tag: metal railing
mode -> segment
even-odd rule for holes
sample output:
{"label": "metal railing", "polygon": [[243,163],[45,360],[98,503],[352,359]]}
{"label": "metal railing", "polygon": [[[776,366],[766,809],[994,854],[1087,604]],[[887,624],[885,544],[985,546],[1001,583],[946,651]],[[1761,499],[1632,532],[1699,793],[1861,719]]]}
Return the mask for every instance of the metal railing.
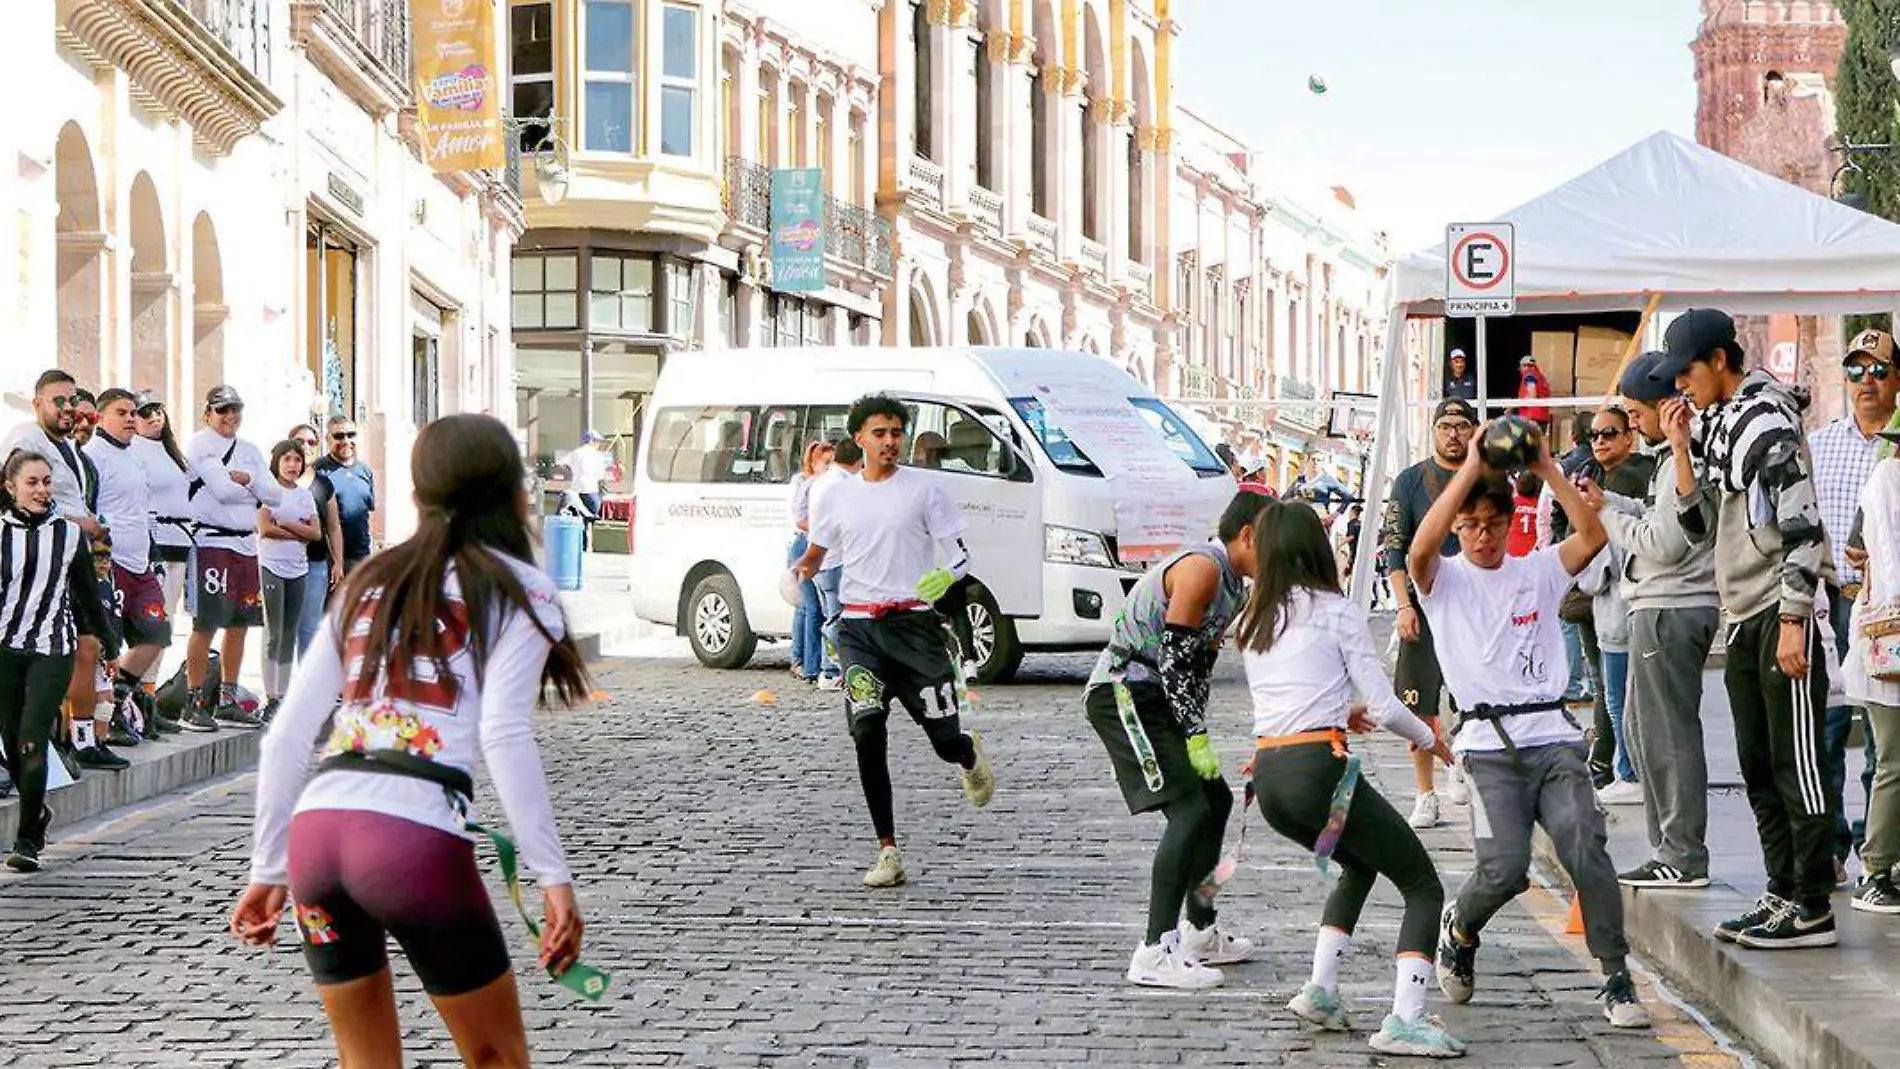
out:
{"label": "metal railing", "polygon": [[271,0],[170,0],[174,5],[182,9],[214,38],[241,65],[268,85],[271,75],[272,37]]}
{"label": "metal railing", "polygon": [[771,181],[769,169],[738,156],[730,156],[727,160],[725,180],[722,191],[722,206],[729,220],[735,224],[751,227],[762,232],[768,232],[770,227],[770,201]]}
{"label": "metal railing", "polygon": [[519,137],[504,125],[504,142],[506,149],[506,158],[501,177],[506,188],[510,190],[518,200],[523,197],[522,172],[523,160]]}
{"label": "metal railing", "polygon": [[325,5],[335,17],[352,29],[364,49],[381,68],[409,91],[413,85],[413,69],[410,45],[410,20],[407,0],[324,0]]}
{"label": "metal railing", "polygon": [[[827,196],[823,199],[826,254],[843,262],[888,278],[892,275],[894,243],[889,221],[862,207]],[[721,204],[731,224],[753,228],[770,238],[771,218],[771,169],[739,156],[727,157]]]}

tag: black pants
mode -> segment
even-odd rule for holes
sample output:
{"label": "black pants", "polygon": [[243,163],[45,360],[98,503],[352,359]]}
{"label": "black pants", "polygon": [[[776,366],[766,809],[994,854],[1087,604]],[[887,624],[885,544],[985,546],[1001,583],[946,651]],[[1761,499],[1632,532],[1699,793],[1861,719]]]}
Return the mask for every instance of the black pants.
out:
{"label": "black pants", "polygon": [[975,767],[975,747],[961,725],[943,622],[934,611],[901,613],[877,619],[846,618],[839,623],[839,642],[847,720],[874,829],[880,840],[895,838],[893,792],[889,772],[887,722],[893,701],[903,706],[924,731],[938,757],[966,769]]}
{"label": "black pants", "polygon": [[1608,785],[1614,778],[1615,737],[1608,710],[1600,644],[1592,621],[1586,621],[1578,624],[1582,650],[1592,678],[1596,681],[1592,701],[1592,728],[1588,762],[1593,784],[1598,788]]}
{"label": "black pants", "polygon": [[1810,620],[1806,626],[1810,669],[1806,679],[1792,680],[1781,672],[1777,660],[1780,625],[1778,608],[1772,607],[1729,628],[1725,682],[1730,701],[1743,780],[1757,826],[1770,893],[1815,908],[1825,908],[1833,886],[1833,852],[1834,816],[1825,778],[1824,708],[1828,689],[1821,636]]}
{"label": "black pants", "polygon": [[[1354,931],[1376,877],[1384,876],[1401,892],[1404,906],[1396,947],[1397,953],[1433,954],[1445,892],[1431,859],[1410,825],[1370,783],[1362,778],[1354,793],[1333,858],[1342,870],[1322,912],[1322,924],[1350,934]],[[1254,784],[1261,812],[1276,832],[1310,850],[1325,827],[1333,793],[1347,762],[1334,754],[1329,744],[1320,742],[1259,751],[1254,762]]]}
{"label": "black pants", "polygon": [[46,795],[48,747],[73,670],[72,654],[54,656],[0,650],[0,744],[5,748],[7,770],[20,794],[20,813],[16,844],[38,850],[45,846],[44,799]]}

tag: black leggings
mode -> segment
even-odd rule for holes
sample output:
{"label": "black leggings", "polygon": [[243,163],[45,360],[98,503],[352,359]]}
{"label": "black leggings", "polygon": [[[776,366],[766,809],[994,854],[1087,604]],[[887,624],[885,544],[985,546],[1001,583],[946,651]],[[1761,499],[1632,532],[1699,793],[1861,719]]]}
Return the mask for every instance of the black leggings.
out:
{"label": "black leggings", "polygon": [[[887,759],[888,739],[887,723],[889,716],[887,709],[852,719],[850,726],[861,780],[876,834],[880,840],[895,838],[893,791]],[[937,755],[944,761],[969,769],[975,766],[975,751],[969,736],[962,730],[958,717],[952,716],[918,719]]]}
{"label": "black leggings", "polygon": [[[1410,826],[1370,783],[1362,779],[1355,790],[1341,837],[1332,856],[1342,870],[1323,911],[1322,924],[1350,934],[1354,930],[1376,876],[1384,876],[1399,889],[1404,903],[1397,953],[1432,954],[1445,893],[1431,859]],[[1263,816],[1276,832],[1311,850],[1325,825],[1334,790],[1345,767],[1345,758],[1335,755],[1327,742],[1317,742],[1259,751],[1254,762],[1254,784]]]}
{"label": "black leggings", "polygon": [[1233,804],[1231,790],[1224,779],[1200,780],[1202,790],[1181,795],[1161,807],[1167,823],[1153,861],[1147,944],[1152,946],[1177,926],[1184,907],[1190,922],[1203,929],[1215,923],[1216,911],[1193,893],[1219,863],[1225,826]]}
{"label": "black leggings", "polygon": [[0,649],[0,744],[5,746],[7,771],[19,791],[20,807],[16,844],[38,850],[44,848],[46,829],[44,802],[47,780],[47,750],[72,673],[74,657],[70,654],[54,656]]}

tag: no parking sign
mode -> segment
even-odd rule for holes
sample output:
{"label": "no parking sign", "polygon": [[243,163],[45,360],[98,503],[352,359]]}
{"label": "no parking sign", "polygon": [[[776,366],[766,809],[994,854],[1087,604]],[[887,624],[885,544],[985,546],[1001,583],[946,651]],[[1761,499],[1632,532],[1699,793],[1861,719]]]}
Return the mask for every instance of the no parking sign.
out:
{"label": "no parking sign", "polygon": [[1514,225],[1506,222],[1477,224],[1453,224],[1447,227],[1447,285],[1446,316],[1451,317],[1511,316],[1515,314],[1514,255]]}

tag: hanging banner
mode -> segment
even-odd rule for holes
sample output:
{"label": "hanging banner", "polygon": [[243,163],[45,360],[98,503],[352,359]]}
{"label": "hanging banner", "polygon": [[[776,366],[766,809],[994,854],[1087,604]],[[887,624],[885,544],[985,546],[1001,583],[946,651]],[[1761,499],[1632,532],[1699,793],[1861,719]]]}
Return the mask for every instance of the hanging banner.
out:
{"label": "hanging banner", "polygon": [[495,62],[496,44],[492,4],[483,0],[411,0],[412,26],[412,59],[418,99],[418,124],[426,162],[434,171],[445,172],[501,168],[507,163]]}
{"label": "hanging banner", "polygon": [[817,293],[825,288],[824,198],[822,168],[776,169],[771,174],[770,216],[771,232],[771,289],[782,292]]}

